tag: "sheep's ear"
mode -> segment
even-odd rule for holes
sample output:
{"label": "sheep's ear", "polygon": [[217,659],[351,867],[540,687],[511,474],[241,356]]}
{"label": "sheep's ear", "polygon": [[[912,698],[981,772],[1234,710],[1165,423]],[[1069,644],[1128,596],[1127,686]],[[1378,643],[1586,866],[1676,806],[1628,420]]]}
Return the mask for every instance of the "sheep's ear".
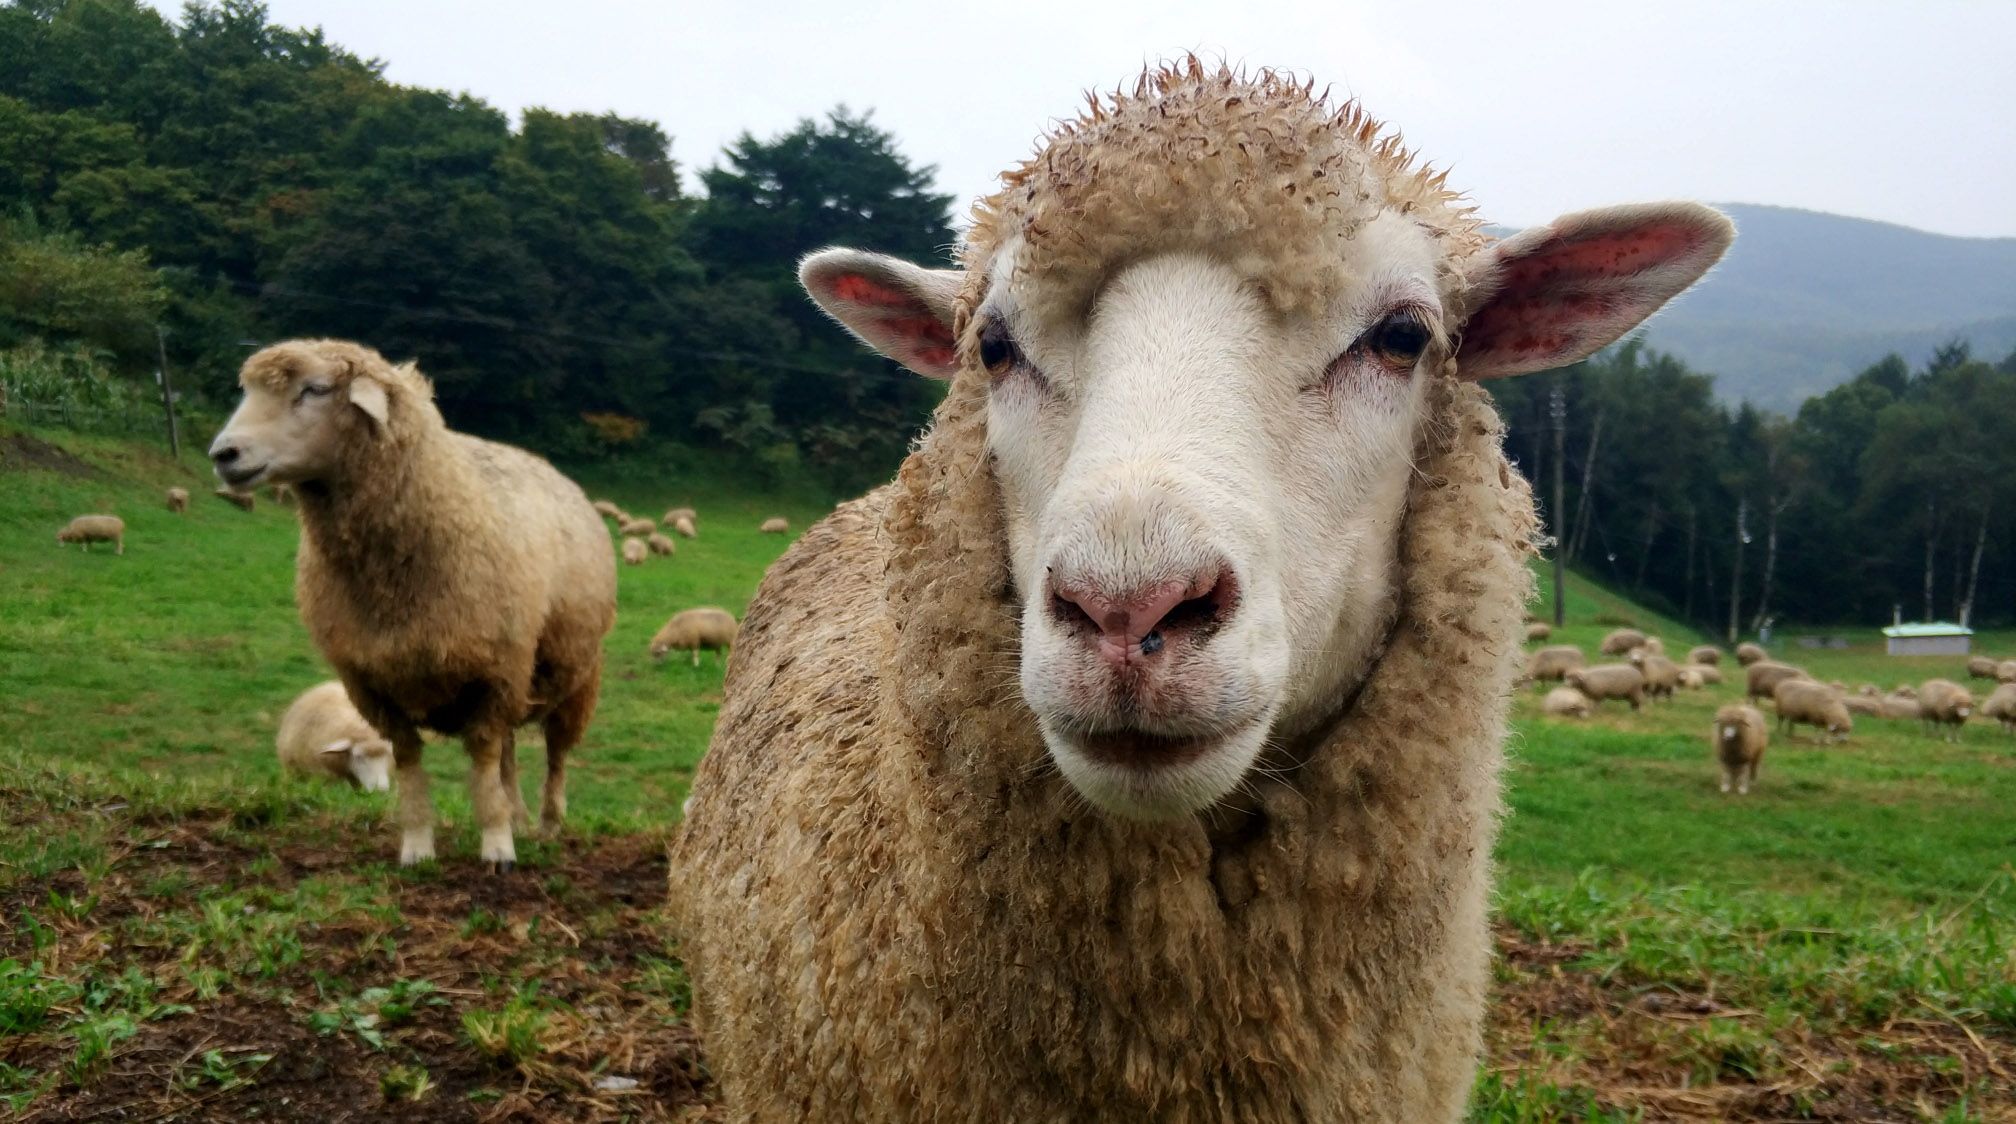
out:
{"label": "sheep's ear", "polygon": [[326,755],[348,754],[352,750],[353,742],[350,738],[343,738],[330,743],[320,749],[319,753]]}
{"label": "sheep's ear", "polygon": [[954,302],[964,278],[958,270],[929,270],[889,256],[835,247],[809,255],[800,264],[799,279],[814,301],[864,343],[914,372],[936,379],[950,379],[958,367],[952,327]]}
{"label": "sheep's ear", "polygon": [[348,394],[351,404],[373,419],[381,427],[387,422],[389,411],[388,395],[384,384],[373,378],[361,376],[353,379],[349,385]]}
{"label": "sheep's ear", "polygon": [[1577,213],[1498,242],[1471,283],[1471,297],[1457,357],[1460,376],[1473,381],[1557,368],[1584,358],[1621,337],[1701,277],[1727,251],[1736,231],[1723,214],[1692,202],[1617,207]]}

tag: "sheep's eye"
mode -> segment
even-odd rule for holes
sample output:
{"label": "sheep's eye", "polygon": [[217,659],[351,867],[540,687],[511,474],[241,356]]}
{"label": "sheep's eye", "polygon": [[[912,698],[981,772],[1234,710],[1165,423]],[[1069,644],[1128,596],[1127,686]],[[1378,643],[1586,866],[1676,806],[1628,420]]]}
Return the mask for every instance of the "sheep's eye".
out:
{"label": "sheep's eye", "polygon": [[1388,314],[1361,337],[1360,343],[1380,359],[1393,366],[1411,368],[1426,350],[1431,337],[1429,330],[1418,313],[1412,310],[1397,310]]}
{"label": "sheep's eye", "polygon": [[334,388],[328,385],[310,383],[303,386],[299,394],[299,400],[305,400],[312,397],[321,397],[329,395]]}
{"label": "sheep's eye", "polygon": [[990,319],[982,329],[979,339],[979,357],[983,365],[995,379],[1003,377],[1024,363],[1021,350],[1003,324],[997,319]]}

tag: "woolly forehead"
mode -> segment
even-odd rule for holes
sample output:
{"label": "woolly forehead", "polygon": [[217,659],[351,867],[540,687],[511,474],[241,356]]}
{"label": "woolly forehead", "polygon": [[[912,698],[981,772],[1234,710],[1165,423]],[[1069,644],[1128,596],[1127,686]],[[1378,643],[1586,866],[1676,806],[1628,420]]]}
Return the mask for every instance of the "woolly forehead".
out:
{"label": "woolly forehead", "polygon": [[337,340],[294,341],[271,345],[248,358],[241,369],[240,386],[282,395],[305,379],[317,379],[339,387],[362,375],[389,385],[418,390],[423,396],[431,394],[431,386],[410,362],[394,366],[373,349]]}
{"label": "woolly forehead", "polygon": [[[1345,247],[1368,222],[1385,211],[1405,216],[1431,236],[1441,255],[1434,281],[1445,304],[1460,305],[1461,263],[1486,245],[1472,211],[1368,117],[1354,102],[1334,110],[1308,87],[1266,73],[1251,81],[1228,71],[1204,76],[1194,70],[1145,74],[1132,97],[1117,95],[1059,130],[1034,158],[1004,176],[1004,189],[977,206],[965,263],[975,291],[995,272],[996,256],[1013,246],[1013,288],[1044,318],[1082,315],[1108,273],[1130,260],[1173,251],[1200,251],[1217,256],[1251,281],[1283,315],[1319,313],[1352,280],[1345,271]],[[969,308],[981,293],[968,291]]]}

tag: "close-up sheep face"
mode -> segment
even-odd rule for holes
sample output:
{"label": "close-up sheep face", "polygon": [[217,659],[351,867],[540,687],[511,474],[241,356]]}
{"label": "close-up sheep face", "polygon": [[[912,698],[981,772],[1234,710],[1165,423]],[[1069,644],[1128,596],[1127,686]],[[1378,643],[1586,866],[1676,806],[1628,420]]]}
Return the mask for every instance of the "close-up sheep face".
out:
{"label": "close-up sheep face", "polygon": [[389,792],[391,787],[392,746],[389,741],[382,739],[355,740],[344,737],[320,749],[320,753],[345,760],[350,774],[362,789],[368,792]]}
{"label": "close-up sheep face", "polygon": [[1019,685],[1057,767],[1082,795],[1107,811],[1144,820],[1191,815],[1227,797],[1270,748],[1283,754],[1342,707],[1375,658],[1396,609],[1398,544],[1428,381],[1502,377],[1562,366],[1614,341],[1703,274],[1731,241],[1729,221],[1698,204],[1664,204],[1583,212],[1493,243],[1465,207],[1353,103],[1337,108],[1289,80],[1166,70],[1060,131],[978,208],[960,269],[930,270],[884,256],[837,248],[807,257],[800,274],[812,298],[862,340],[924,376],[982,384],[1008,562],[1022,606]]}
{"label": "close-up sheep face", "polygon": [[357,434],[367,434],[384,426],[389,415],[389,387],[371,374],[385,362],[361,347],[336,341],[292,341],[267,348],[249,357],[240,374],[244,398],[211,446],[210,455],[220,480],[241,493],[268,484],[296,485],[325,479],[345,462],[341,452]]}

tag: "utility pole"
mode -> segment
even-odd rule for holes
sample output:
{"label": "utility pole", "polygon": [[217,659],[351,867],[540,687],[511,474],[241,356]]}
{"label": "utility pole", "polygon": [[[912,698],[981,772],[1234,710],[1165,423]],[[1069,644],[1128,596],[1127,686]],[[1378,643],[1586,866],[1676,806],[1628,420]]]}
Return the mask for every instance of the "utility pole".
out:
{"label": "utility pole", "polygon": [[173,405],[172,386],[165,355],[165,335],[158,322],[155,326],[159,364],[158,371],[168,435],[172,455],[179,461],[180,454],[178,429]]}
{"label": "utility pole", "polygon": [[1549,412],[1553,427],[1554,445],[1553,468],[1553,518],[1555,534],[1553,566],[1553,624],[1558,628],[1565,624],[1565,564],[1564,555],[1566,544],[1564,478],[1565,417],[1566,413],[1563,389],[1557,376],[1550,392]]}

